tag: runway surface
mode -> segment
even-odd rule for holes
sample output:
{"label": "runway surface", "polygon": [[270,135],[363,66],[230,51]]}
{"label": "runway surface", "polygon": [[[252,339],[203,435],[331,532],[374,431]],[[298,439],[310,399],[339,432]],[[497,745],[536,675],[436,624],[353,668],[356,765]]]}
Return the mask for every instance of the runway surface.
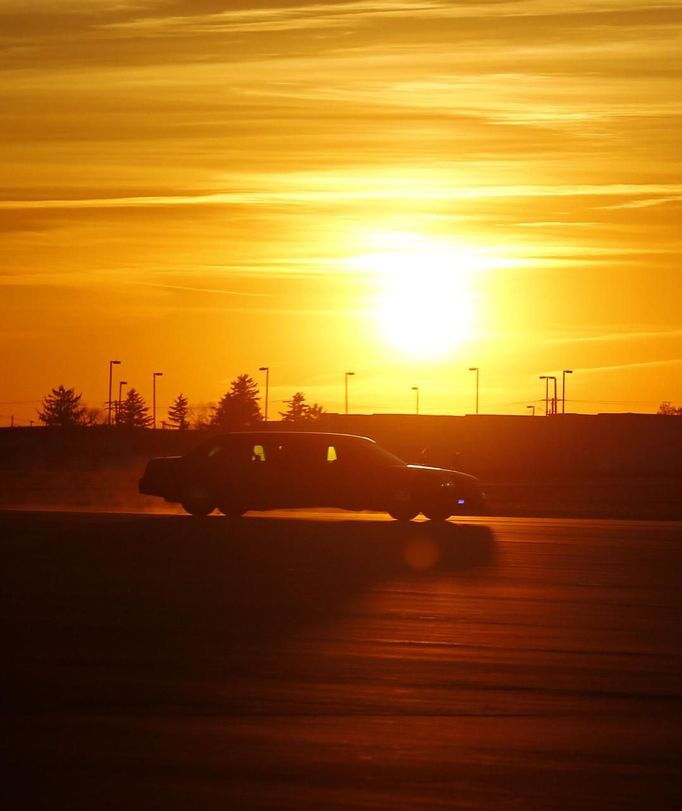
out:
{"label": "runway surface", "polygon": [[417,521],[403,526],[382,516],[325,512],[257,515],[235,522],[217,516],[201,520],[175,515],[0,511],[1,624],[3,713],[11,734],[2,737],[8,809],[410,809],[682,809],[680,766],[682,751],[682,523],[501,519],[464,519],[439,526]]}

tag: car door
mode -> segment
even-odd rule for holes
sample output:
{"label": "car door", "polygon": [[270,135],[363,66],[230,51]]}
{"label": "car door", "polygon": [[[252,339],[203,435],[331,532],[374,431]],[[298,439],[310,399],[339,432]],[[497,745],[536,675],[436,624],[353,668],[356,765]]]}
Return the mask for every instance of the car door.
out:
{"label": "car door", "polygon": [[362,444],[350,441],[343,437],[328,437],[324,454],[326,464],[324,474],[321,479],[326,503],[330,506],[335,506],[359,509],[368,508],[374,502],[373,493],[376,486],[374,465],[367,458]]}
{"label": "car door", "polygon": [[299,435],[282,438],[279,443],[278,466],[280,477],[280,493],[287,506],[294,507],[320,506],[325,503],[325,487],[324,482],[326,445],[316,435]]}
{"label": "car door", "polygon": [[239,472],[240,476],[240,486],[247,495],[248,501],[252,508],[278,506],[282,505],[281,486],[281,472],[278,463],[279,449],[277,441],[268,438],[258,437],[244,439],[243,460],[243,465]]}

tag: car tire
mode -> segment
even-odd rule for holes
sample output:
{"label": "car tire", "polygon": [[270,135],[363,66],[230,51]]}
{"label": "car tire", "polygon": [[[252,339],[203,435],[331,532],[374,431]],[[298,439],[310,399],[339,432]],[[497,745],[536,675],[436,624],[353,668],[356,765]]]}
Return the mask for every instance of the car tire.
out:
{"label": "car tire", "polygon": [[209,515],[215,508],[215,502],[208,490],[199,486],[188,488],[184,493],[180,503],[184,510],[194,517],[203,517]]}
{"label": "car tire", "polygon": [[392,494],[391,499],[391,503],[387,510],[390,516],[396,520],[401,521],[409,521],[416,517],[419,513],[419,509],[415,507],[414,501],[410,492],[406,490],[400,490]]}
{"label": "car tire", "polygon": [[453,514],[449,507],[435,506],[423,510],[423,514],[430,520],[436,522],[445,522]]}
{"label": "car tire", "polygon": [[218,505],[218,510],[226,517],[230,519],[238,519],[242,517],[247,510],[243,508],[238,507],[231,505]]}
{"label": "car tire", "polygon": [[412,520],[419,514],[419,510],[407,502],[406,504],[394,505],[389,509],[387,511],[392,518],[398,521],[404,522]]}

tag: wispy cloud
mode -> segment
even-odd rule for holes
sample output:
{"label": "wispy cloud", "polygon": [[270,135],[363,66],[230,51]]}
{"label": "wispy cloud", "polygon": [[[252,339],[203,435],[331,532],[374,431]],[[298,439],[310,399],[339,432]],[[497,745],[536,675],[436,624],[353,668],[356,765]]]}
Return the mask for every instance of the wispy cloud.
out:
{"label": "wispy cloud", "polygon": [[560,337],[547,339],[546,343],[561,344],[575,344],[606,343],[651,340],[658,341],[662,339],[672,339],[682,337],[682,328],[678,329],[666,330],[649,330],[612,332],[599,334]]}
{"label": "wispy cloud", "polygon": [[569,9],[555,0],[511,0],[496,2],[452,2],[444,0],[358,0],[354,2],[324,3],[316,2],[286,6],[243,8],[210,13],[193,13],[189,7],[186,14],[170,16],[150,15],[124,21],[102,24],[101,28],[116,29],[160,36],[181,32],[198,34],[217,33],[258,33],[323,28],[345,27],[367,21],[404,18],[429,20],[550,17],[581,16],[597,18],[620,13],[673,10],[677,7],[676,0],[653,0],[649,3],[632,0],[574,0]]}
{"label": "wispy cloud", "polygon": [[[388,172],[372,181],[371,177],[358,177],[350,173],[325,177],[324,173],[308,177],[295,174],[288,177],[280,173],[272,176],[270,184],[263,178],[264,191],[242,192],[226,192],[118,197],[87,197],[56,199],[0,200],[0,209],[75,209],[168,207],[175,206],[203,206],[341,203],[403,199],[407,201],[425,200],[436,201],[507,198],[584,197],[626,197],[645,194],[669,195],[675,192],[682,192],[682,184],[621,184],[519,185],[511,184],[507,186],[483,185],[472,187],[447,188],[447,184],[441,181],[434,187],[427,178],[411,180],[399,177],[391,178]],[[273,190],[266,190],[272,184]]]}
{"label": "wispy cloud", "polygon": [[682,365],[682,357],[673,358],[658,360],[635,362],[620,364],[593,366],[577,368],[573,371],[581,373],[590,373],[617,372],[630,369],[641,368],[672,366]]}
{"label": "wispy cloud", "polygon": [[197,287],[185,285],[143,281],[129,281],[128,284],[139,286],[156,288],[187,292],[192,292],[204,294],[214,294],[225,295],[233,297],[260,298],[272,298],[272,294],[247,291],[242,291],[219,288]]}
{"label": "wispy cloud", "polygon": [[601,207],[606,210],[633,209],[648,208],[656,206],[661,206],[682,201],[682,195],[673,195],[671,196],[664,196],[628,201],[613,205],[605,206]]}

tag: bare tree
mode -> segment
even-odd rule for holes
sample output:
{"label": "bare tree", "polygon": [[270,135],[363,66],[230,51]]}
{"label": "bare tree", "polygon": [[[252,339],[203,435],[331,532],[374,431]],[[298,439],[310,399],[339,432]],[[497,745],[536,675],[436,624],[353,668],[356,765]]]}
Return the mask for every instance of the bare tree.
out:
{"label": "bare tree", "polygon": [[674,407],[670,401],[665,401],[660,404],[657,414],[662,415],[682,415],[682,407]]}

